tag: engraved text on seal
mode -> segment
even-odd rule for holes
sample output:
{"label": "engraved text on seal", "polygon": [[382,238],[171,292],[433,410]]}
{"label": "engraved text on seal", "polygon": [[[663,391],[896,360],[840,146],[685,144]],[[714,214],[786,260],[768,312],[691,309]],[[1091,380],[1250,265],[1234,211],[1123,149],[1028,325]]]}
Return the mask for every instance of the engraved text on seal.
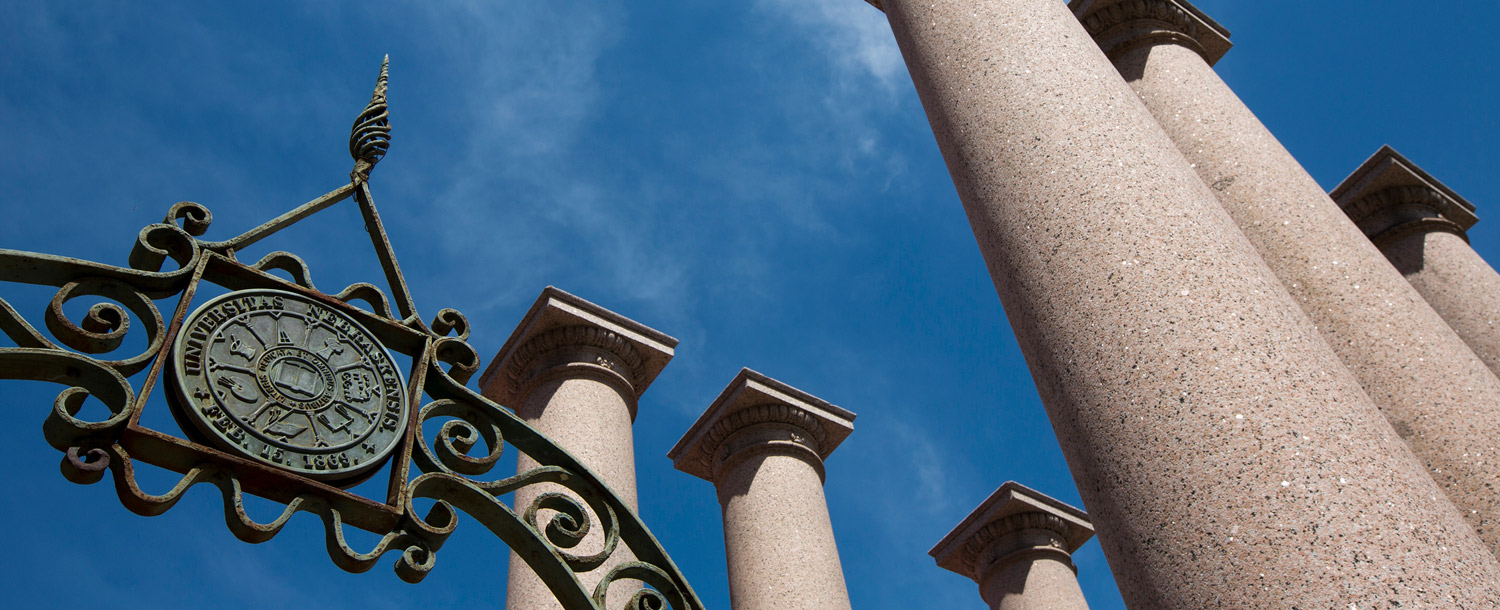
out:
{"label": "engraved text on seal", "polygon": [[224,450],[322,480],[349,480],[379,466],[402,437],[407,417],[402,378],[389,353],[370,333],[345,314],[292,292],[261,289],[239,291],[210,300],[186,319],[176,342],[172,361],[182,416]]}

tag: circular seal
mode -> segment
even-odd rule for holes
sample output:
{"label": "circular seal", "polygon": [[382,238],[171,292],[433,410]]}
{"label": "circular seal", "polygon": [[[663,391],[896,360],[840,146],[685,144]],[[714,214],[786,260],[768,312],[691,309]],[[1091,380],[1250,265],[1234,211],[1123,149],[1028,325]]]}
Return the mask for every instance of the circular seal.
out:
{"label": "circular seal", "polygon": [[278,290],[254,289],[233,292],[208,301],[187,317],[173,347],[172,360],[178,414],[219,448],[315,479],[331,482],[353,481],[383,464],[402,437],[408,418],[403,379],[390,354],[370,332],[343,313],[298,294]]}

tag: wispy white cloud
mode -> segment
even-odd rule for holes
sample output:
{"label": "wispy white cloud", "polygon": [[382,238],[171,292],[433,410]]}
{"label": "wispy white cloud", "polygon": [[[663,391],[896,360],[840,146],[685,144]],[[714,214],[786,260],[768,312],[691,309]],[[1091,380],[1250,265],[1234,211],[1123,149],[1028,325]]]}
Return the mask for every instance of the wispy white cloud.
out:
{"label": "wispy white cloud", "polygon": [[916,495],[927,500],[921,504],[929,514],[941,514],[947,509],[953,496],[950,492],[953,487],[949,472],[938,446],[931,434],[903,423],[897,423],[893,428],[894,435],[907,452],[909,474],[915,481]]}
{"label": "wispy white cloud", "polygon": [[[792,81],[782,99],[783,111],[798,128],[810,136],[803,147],[780,146],[777,154],[797,156],[803,163],[838,173],[823,178],[889,181],[903,174],[908,163],[887,140],[885,125],[913,96],[902,57],[884,14],[859,0],[806,2],[799,0],[756,0],[754,11],[767,21],[766,28],[792,40],[808,59],[797,73],[787,66],[778,75]],[[808,103],[820,106],[809,110]]]}
{"label": "wispy white cloud", "polygon": [[575,162],[589,145],[589,134],[606,102],[598,71],[600,60],[622,36],[622,9],[615,4],[495,3],[475,2],[458,5],[433,5],[427,11],[447,56],[466,59],[455,71],[472,79],[456,106],[465,116],[456,121],[472,127],[455,146],[466,152],[450,173],[431,213],[447,228],[446,252],[465,261],[461,275],[480,269],[503,273],[507,282],[485,282],[481,309],[531,299],[542,284],[555,283],[562,269],[588,276],[614,293],[667,309],[684,289],[689,272],[650,238],[648,220],[634,216],[610,178],[590,174]]}
{"label": "wispy white cloud", "polygon": [[[705,74],[698,87],[731,95],[757,94],[756,100],[712,126],[718,146],[674,143],[671,133],[638,142],[643,154],[667,158],[667,163],[601,160],[595,147],[603,131],[630,124],[610,106],[635,92],[619,90],[602,71],[615,44],[640,36],[631,23],[644,12],[625,5],[487,4],[438,5],[424,8],[439,56],[458,59],[449,69],[467,80],[454,123],[474,126],[451,146],[461,152],[426,214],[432,225],[444,227],[443,254],[454,263],[432,282],[470,305],[471,316],[529,301],[543,284],[555,284],[583,295],[609,293],[608,307],[649,309],[645,322],[673,330],[691,352],[704,316],[699,305],[731,295],[737,308],[772,299],[780,279],[764,261],[809,242],[838,244],[860,239],[843,228],[868,200],[849,196],[851,185],[893,180],[905,170],[905,160],[882,140],[882,123],[909,91],[901,58],[882,14],[859,1],[799,3],[782,0],[762,0],[750,8],[755,39],[736,40],[708,50],[710,62],[750,84]],[[717,100],[708,95],[679,106],[702,122]],[[506,281],[461,281],[495,274]],[[654,92],[661,95],[698,94],[679,90]]]}
{"label": "wispy white cloud", "polygon": [[[840,538],[841,549],[868,554],[849,564],[850,589],[866,596],[881,596],[916,587],[929,591],[933,607],[961,607],[972,603],[972,590],[962,586],[962,579],[936,568],[924,555],[957,521],[950,517],[955,512],[954,497],[972,482],[961,476],[966,469],[964,460],[945,449],[940,435],[916,423],[888,417],[860,424],[848,447],[839,449],[852,453],[832,458],[858,461],[858,470],[837,473],[840,477],[857,479],[835,483],[834,475],[830,474],[830,484],[844,489],[829,499],[834,507],[844,509],[836,518],[835,524],[865,522],[859,527],[865,532],[880,532],[873,540]],[[855,506],[861,515],[857,518],[843,503],[849,498],[862,498]],[[891,414],[895,409],[870,409],[871,413]]]}
{"label": "wispy white cloud", "polygon": [[804,32],[813,42],[838,67],[839,85],[859,90],[867,86],[861,80],[870,79],[888,92],[895,90],[905,77],[904,63],[883,13],[864,2],[855,0],[817,1],[795,0],[757,0],[758,9],[778,14]]}
{"label": "wispy white cloud", "polygon": [[473,116],[472,162],[494,172],[493,162],[551,158],[569,151],[587,120],[595,114],[601,98],[596,72],[598,58],[621,37],[616,27],[618,9],[609,4],[569,6],[555,4],[470,2],[448,11],[433,7],[434,19],[446,21],[455,36],[447,40],[452,57],[468,57],[474,62],[465,71],[474,76],[468,107]]}

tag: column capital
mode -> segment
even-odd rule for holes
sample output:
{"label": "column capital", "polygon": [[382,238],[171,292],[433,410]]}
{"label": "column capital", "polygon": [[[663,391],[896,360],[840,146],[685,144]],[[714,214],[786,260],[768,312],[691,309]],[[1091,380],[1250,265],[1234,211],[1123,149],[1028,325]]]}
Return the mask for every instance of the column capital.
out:
{"label": "column capital", "polygon": [[741,371],[668,454],[677,469],[715,483],[727,467],[761,451],[780,451],[806,459],[822,474],[822,463],[852,431],[855,414],[747,368]]}
{"label": "column capital", "polygon": [[537,384],[564,374],[595,377],[617,386],[628,399],[633,420],[636,401],[671,359],[678,340],[560,289],[548,286],[541,294],[480,378],[480,386],[486,395],[515,410]]}
{"label": "column capital", "polygon": [[1330,196],[1377,246],[1383,246],[1412,233],[1442,231],[1454,233],[1467,240],[1466,230],[1478,221],[1473,205],[1387,145],[1383,146],[1331,192]]}
{"label": "column capital", "polygon": [[1092,537],[1094,532],[1088,516],[1082,511],[1017,483],[1012,481],[1004,484],[972,512],[929,552],[939,566],[972,579],[982,584],[986,575],[1015,561],[1049,555],[1071,567],[1071,554]]}
{"label": "column capital", "polygon": [[1068,5],[1087,31],[1111,60],[1128,50],[1144,44],[1167,42],[1183,45],[1198,52],[1212,66],[1232,47],[1229,31],[1185,0],[1071,0]]}

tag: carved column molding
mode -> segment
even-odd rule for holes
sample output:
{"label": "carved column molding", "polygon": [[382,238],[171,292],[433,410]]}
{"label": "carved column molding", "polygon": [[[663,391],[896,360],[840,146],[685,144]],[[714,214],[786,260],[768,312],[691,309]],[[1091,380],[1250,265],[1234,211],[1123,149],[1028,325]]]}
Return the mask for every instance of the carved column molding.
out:
{"label": "carved column molding", "polygon": [[[1066,7],[1055,0],[881,0],[1007,315],[1127,605],[1135,608],[1298,607],[1428,603],[1439,589],[1456,604],[1487,608],[1500,602],[1500,565],[1436,485],[1192,166]],[[1170,48],[1206,67],[1198,53],[1176,45],[1150,45],[1150,49]],[[1220,536],[1230,523],[1256,535]],[[1393,559],[1352,563],[1355,555]],[[1404,580],[1392,584],[1385,577],[1398,569]],[[1308,577],[1309,568],[1335,577]]]}
{"label": "carved column molding", "polygon": [[[509,408],[596,473],[633,511],[638,507],[632,430],[639,398],[672,357],[677,340],[557,288],[546,288],[481,377],[480,386],[486,396]],[[512,555],[506,607],[516,610],[559,608],[550,591],[520,559]],[[522,514],[546,492],[570,493],[560,485],[530,485],[516,492],[514,506]],[[573,552],[592,553],[604,548],[598,517],[592,514],[590,532]],[[592,587],[610,568],[631,558],[627,552],[617,552],[604,564],[582,575],[586,585]],[[625,595],[635,587],[612,586],[608,607],[618,607],[625,602],[613,593]],[[518,473],[538,465],[525,456],[518,458]],[[545,525],[546,509],[536,521]]]}
{"label": "carved column molding", "polygon": [[1195,51],[1211,66],[1215,63],[1232,47],[1227,30],[1189,4],[1165,0],[1073,0],[1069,6],[1078,15],[1084,28],[1111,60],[1139,46],[1152,44],[1171,43],[1179,44]]}
{"label": "carved column molding", "polygon": [[712,482],[716,488],[723,512],[731,605],[736,610],[778,610],[789,608],[849,609],[850,605],[822,486],[825,476],[823,462],[851,432],[855,414],[746,368],[730,384],[668,454],[677,469]]}
{"label": "carved column molding", "polygon": [[501,372],[515,402],[501,404],[520,404],[525,396],[539,384],[561,377],[588,377],[613,386],[626,400],[634,420],[639,392],[636,388],[643,388],[643,360],[627,338],[609,330],[596,326],[576,325],[554,328],[531,337],[516,349]]}
{"label": "carved column molding", "polygon": [[[1467,242],[1466,229],[1478,220],[1472,211],[1456,207],[1438,190],[1425,186],[1398,186],[1366,194],[1343,205],[1343,209],[1377,247],[1385,247],[1408,235],[1433,231],[1452,233]],[[1467,224],[1460,224],[1452,219],[1456,218]]]}
{"label": "carved column molding", "polygon": [[[821,481],[826,477],[819,448],[827,439],[827,434],[813,415],[798,408],[784,404],[771,403],[753,406],[727,414],[712,427],[701,441],[705,450],[698,466],[707,467],[711,480],[717,480],[727,471],[746,459],[764,453],[784,455],[804,460],[817,471]],[[712,446],[712,453],[706,450]]]}
{"label": "carved column molding", "polygon": [[1007,482],[979,506],[930,551],[939,566],[972,579],[980,586],[981,595],[993,610],[1086,610],[1087,605],[1076,578],[1076,568],[1071,561],[1071,554],[1094,535],[1086,513],[1014,482]]}
{"label": "carved column molding", "polygon": [[1330,193],[1332,197],[1416,290],[1494,373],[1500,376],[1500,274],[1469,245],[1466,231],[1478,221],[1473,205],[1387,145],[1375,153]]}

